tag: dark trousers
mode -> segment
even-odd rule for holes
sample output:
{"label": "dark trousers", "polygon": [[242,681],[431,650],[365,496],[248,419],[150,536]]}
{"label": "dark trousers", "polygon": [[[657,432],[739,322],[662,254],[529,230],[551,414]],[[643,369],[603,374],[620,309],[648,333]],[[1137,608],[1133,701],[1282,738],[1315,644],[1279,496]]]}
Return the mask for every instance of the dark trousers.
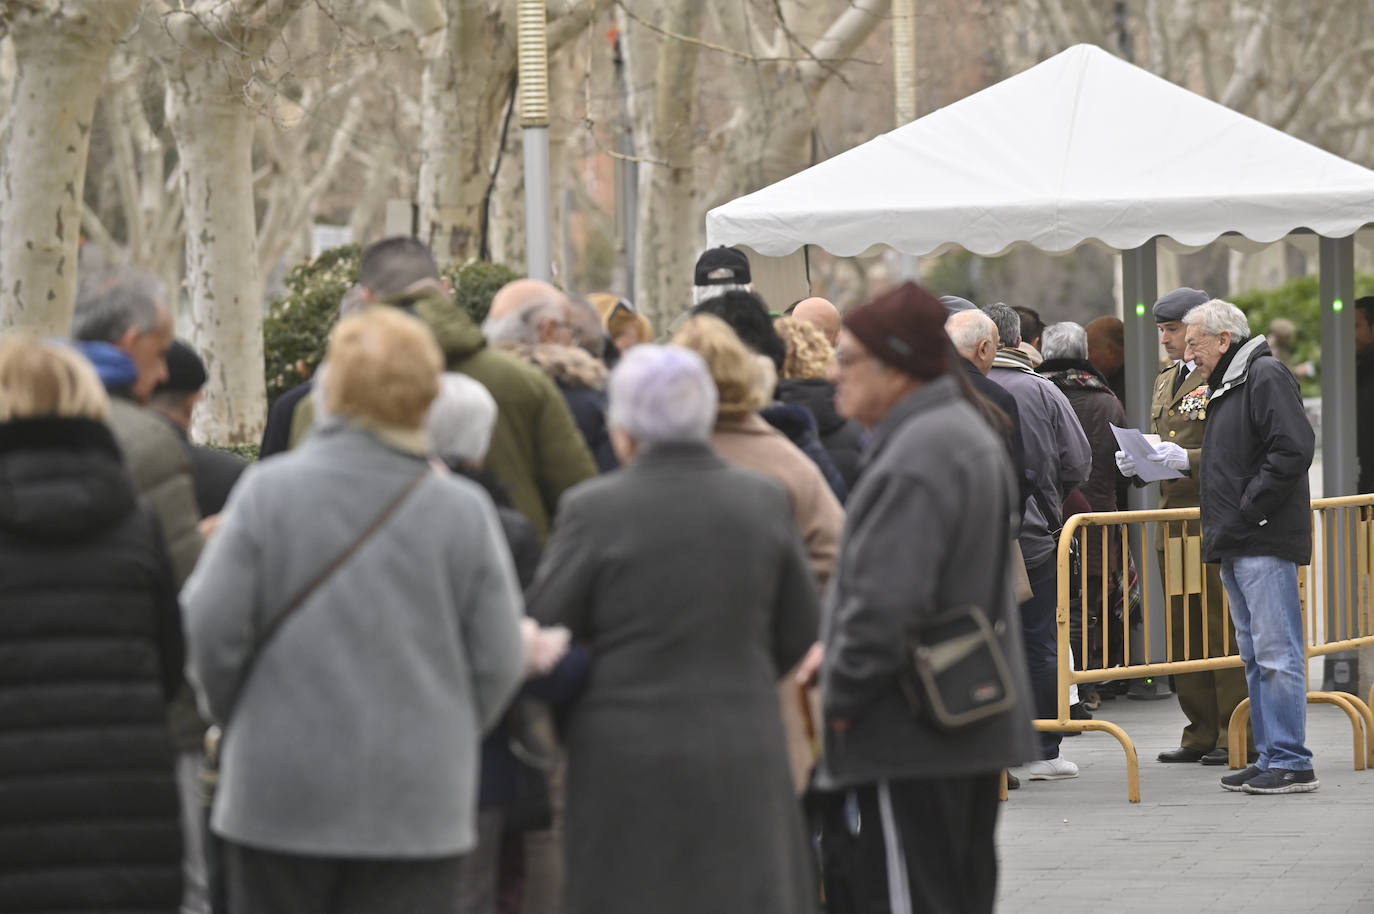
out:
{"label": "dark trousers", "polygon": [[999,806],[997,772],[958,777],[888,781],[885,792],[879,784],[856,788],[859,816],[854,878],[849,887],[851,896],[835,907],[858,914],[992,914],[996,895],[997,863],[994,833]]}
{"label": "dark trousers", "polygon": [[227,842],[223,846],[227,860],[228,894],[231,914],[419,914],[452,914],[458,898],[460,866],[458,856],[430,859],[372,860],[311,857],[263,851]]}
{"label": "dark trousers", "polygon": [[[1026,569],[1033,595],[1020,606],[1024,646],[1034,705],[1036,719],[1058,719],[1057,683],[1058,661],[1058,642],[1056,616],[1057,598],[1057,559],[1052,557],[1042,563]],[[1053,759],[1059,755],[1062,734],[1053,732],[1039,732],[1043,759]]]}

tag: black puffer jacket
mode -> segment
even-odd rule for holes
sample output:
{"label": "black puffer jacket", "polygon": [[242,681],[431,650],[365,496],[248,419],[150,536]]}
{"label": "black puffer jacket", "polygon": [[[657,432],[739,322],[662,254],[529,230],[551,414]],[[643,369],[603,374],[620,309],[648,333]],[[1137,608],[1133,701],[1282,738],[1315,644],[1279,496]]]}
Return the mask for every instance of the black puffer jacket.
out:
{"label": "black puffer jacket", "polygon": [[815,418],[821,442],[848,489],[853,489],[859,475],[859,460],[868,437],[861,424],[840,416],[835,405],[835,385],[825,379],[786,379],[778,382],[776,396],[781,402],[801,405],[807,408]]}
{"label": "black puffer jacket", "polygon": [[181,682],[184,644],[171,570],[153,514],[141,507],[112,436],[104,425],[83,420],[37,419],[0,423],[0,911],[176,912],[181,899],[181,831],[166,704]]}
{"label": "black puffer jacket", "polygon": [[1264,337],[1256,337],[1242,345],[1213,371],[1221,380],[1210,379],[1200,476],[1200,497],[1203,561],[1213,563],[1237,557],[1272,556],[1306,565],[1310,560],[1312,539],[1308,471],[1314,456],[1315,435],[1304,411],[1298,383],[1288,369],[1272,355]]}

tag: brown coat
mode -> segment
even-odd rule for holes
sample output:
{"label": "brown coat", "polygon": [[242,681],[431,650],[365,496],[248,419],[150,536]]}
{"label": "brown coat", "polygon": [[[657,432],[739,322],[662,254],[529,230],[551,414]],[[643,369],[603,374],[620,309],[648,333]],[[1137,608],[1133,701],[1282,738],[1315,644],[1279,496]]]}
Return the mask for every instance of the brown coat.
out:
{"label": "brown coat", "polygon": [[758,415],[751,413],[743,418],[718,421],[712,440],[713,446],[729,463],[746,468],[781,482],[789,492],[795,519],[813,571],[821,588],[825,586],[833,570],[844,519],[843,509],[815,464],[799,449]]}
{"label": "brown coat", "polygon": [[[795,520],[808,556],[810,567],[822,591],[834,569],[844,518],[843,509],[816,465],[784,435],[756,414],[752,413],[742,418],[722,420],[717,425],[711,443],[726,461],[781,482],[789,492]],[[803,706],[791,672],[779,683],[779,695],[794,783],[799,791],[805,786],[815,754],[805,723],[806,710]]]}

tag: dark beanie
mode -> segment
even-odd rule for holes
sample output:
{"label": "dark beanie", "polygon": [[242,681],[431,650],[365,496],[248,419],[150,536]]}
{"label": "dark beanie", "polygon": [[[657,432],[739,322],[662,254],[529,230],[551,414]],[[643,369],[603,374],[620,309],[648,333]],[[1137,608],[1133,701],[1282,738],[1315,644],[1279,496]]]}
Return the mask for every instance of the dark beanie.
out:
{"label": "dark beanie", "polygon": [[165,356],[167,368],[167,377],[155,390],[160,393],[194,393],[204,386],[208,377],[203,361],[193,348],[184,341],[178,339],[173,341]]}
{"label": "dark beanie", "polygon": [[843,326],[866,347],[872,355],[894,368],[919,379],[930,380],[946,372],[950,344],[944,329],[948,311],[941,301],[916,283],[909,281],[846,313]]}

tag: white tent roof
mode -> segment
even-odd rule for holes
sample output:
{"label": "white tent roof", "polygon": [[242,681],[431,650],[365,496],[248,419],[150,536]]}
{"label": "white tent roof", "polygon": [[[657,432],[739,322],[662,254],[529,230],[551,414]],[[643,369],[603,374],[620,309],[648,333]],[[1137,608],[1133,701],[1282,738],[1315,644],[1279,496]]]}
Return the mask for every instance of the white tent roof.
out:
{"label": "white tent roof", "polygon": [[809,243],[846,257],[880,244],[917,256],[956,246],[991,257],[1022,241],[1049,252],[1064,252],[1090,240],[1124,251],[1162,234],[1188,247],[1206,245],[1225,233],[1237,233],[1255,242],[1270,243],[1302,227],[1329,237],[1344,237],[1374,221],[1374,173],[1186,90],[1090,45],[1078,45],[1028,70],[759,191],[713,209],[707,216],[708,245],[744,244],[767,256],[783,256]]}

